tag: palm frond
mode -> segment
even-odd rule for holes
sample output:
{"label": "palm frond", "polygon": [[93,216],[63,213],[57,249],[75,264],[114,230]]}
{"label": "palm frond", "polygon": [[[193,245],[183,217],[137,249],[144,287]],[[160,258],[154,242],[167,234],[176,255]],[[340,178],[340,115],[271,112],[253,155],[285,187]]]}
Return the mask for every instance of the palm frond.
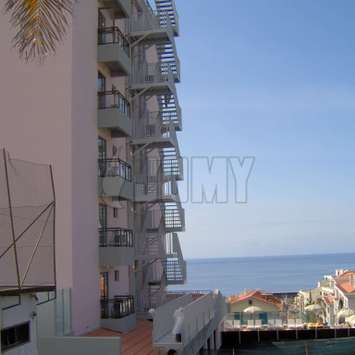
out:
{"label": "palm frond", "polygon": [[6,0],[5,5],[5,11],[10,14],[10,23],[17,30],[13,40],[14,47],[18,50],[20,57],[28,61],[38,58],[41,60],[48,55],[55,54],[58,43],[62,41],[66,33],[68,25],[68,18],[72,13],[74,2],[77,0]]}

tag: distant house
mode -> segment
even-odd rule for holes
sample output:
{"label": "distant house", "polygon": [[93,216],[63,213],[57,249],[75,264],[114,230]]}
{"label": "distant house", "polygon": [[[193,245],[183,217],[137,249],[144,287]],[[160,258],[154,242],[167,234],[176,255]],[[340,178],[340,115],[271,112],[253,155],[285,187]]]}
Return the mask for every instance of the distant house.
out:
{"label": "distant house", "polygon": [[[350,309],[355,311],[355,270],[337,270],[336,275],[334,278],[334,293],[336,301],[334,305],[335,311],[336,314],[343,309]],[[338,319],[338,322],[341,323],[345,320],[343,319]]]}
{"label": "distant house", "polygon": [[336,270],[335,275],[326,275],[322,280],[318,282],[317,287],[309,290],[301,290],[296,298],[296,303],[299,310],[303,313],[308,305],[316,303],[322,306],[322,310],[319,315],[327,325],[334,326],[346,322],[346,315],[349,311],[345,312],[342,316],[340,311],[349,309],[355,312],[355,270]]}
{"label": "distant house", "polygon": [[236,295],[230,296],[227,300],[228,305],[229,309],[229,313],[234,315],[234,319],[244,319],[251,316],[251,314],[246,314],[245,310],[252,306],[256,307],[255,309],[257,310],[253,316],[255,316],[263,321],[263,323],[267,323],[268,319],[273,318],[282,311],[283,305],[282,301],[278,298],[269,293],[259,290],[252,290],[254,291],[249,291]]}

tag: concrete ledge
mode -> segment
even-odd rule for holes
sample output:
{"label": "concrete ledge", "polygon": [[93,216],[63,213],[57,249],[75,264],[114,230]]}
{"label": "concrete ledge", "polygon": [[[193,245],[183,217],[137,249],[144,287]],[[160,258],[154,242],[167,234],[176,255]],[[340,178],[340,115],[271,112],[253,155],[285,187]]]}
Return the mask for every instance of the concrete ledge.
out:
{"label": "concrete ledge", "polygon": [[124,114],[120,112],[117,108],[110,108],[98,110],[98,128],[105,128],[114,129],[122,132],[123,135],[132,136],[132,123],[130,118]]}
{"label": "concrete ledge", "polygon": [[121,355],[121,341],[120,337],[46,337],[44,338],[39,338],[38,346],[39,350],[39,355],[96,355],[100,354],[109,355]]}
{"label": "concrete ledge", "polygon": [[133,186],[132,182],[126,180],[119,176],[114,177],[108,177],[98,178],[98,192],[100,196],[117,196],[123,199],[128,200],[133,200]]}
{"label": "concrete ledge", "polygon": [[136,326],[136,314],[133,314],[128,316],[121,319],[101,319],[101,326],[104,328],[116,331],[125,333],[130,331],[134,329]]}
{"label": "concrete ledge", "polygon": [[130,75],[131,71],[131,65],[130,58],[120,45],[116,43],[111,43],[113,44],[108,44],[98,45],[98,49],[97,56],[98,62],[102,63],[106,63],[115,74],[116,75]]}
{"label": "concrete ledge", "polygon": [[123,247],[113,247],[107,246],[109,247],[100,247],[99,254],[100,261],[100,265],[129,265],[133,264],[135,256],[135,248]]}

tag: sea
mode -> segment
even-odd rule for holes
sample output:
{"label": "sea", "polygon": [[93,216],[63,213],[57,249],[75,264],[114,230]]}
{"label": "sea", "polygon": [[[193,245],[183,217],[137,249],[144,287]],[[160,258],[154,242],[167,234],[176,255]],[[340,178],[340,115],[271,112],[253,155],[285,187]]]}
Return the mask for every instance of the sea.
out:
{"label": "sea", "polygon": [[249,257],[223,258],[195,259],[187,259],[187,283],[184,285],[170,287],[170,290],[199,290],[204,291],[218,289],[226,296],[239,293],[245,290],[261,289],[270,292],[296,292],[302,289],[308,289],[316,286],[317,282],[322,279],[324,275],[334,274],[336,269],[355,269],[355,253],[346,253],[342,254],[303,255],[285,256]]}

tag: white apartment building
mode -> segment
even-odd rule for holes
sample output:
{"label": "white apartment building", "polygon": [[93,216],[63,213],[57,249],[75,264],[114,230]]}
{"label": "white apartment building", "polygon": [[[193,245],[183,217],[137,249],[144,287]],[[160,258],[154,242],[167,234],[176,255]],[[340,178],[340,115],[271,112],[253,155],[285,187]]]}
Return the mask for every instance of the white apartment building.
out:
{"label": "white apartment building", "polygon": [[1,145],[18,158],[52,163],[57,193],[57,264],[58,290],[70,289],[71,330],[73,334],[83,334],[102,326],[126,332],[135,326],[137,313],[142,314],[164,302],[166,285],[184,283],[186,271],[177,233],[184,230],[184,211],[180,203],[177,182],[183,178],[183,174],[177,132],[182,130],[181,115],[176,86],[180,79],[180,66],[174,38],[179,34],[179,21],[173,0],[156,1],[154,9],[147,0],[87,0],[77,3],[67,38],[53,57],[48,57],[44,64],[24,63],[19,60],[15,51],[11,51],[11,29],[5,18],[0,23],[2,33],[0,41],[3,62],[1,92],[4,99],[1,105]]}
{"label": "white apartment building", "polygon": [[[2,311],[3,327],[12,326],[9,320],[18,313],[24,316],[23,322],[31,325],[36,319],[36,331],[30,339],[38,339],[40,355],[50,351],[72,354],[120,354],[120,338],[82,337],[102,327],[123,334],[136,328],[137,319],[145,319],[152,308],[157,310],[154,320],[153,344],[163,354],[173,348],[180,354],[196,354],[209,341],[209,346],[218,347],[218,328],[224,314],[224,300],[219,293],[201,295],[197,298],[188,295],[172,299],[167,297],[167,286],[185,283],[186,267],[177,233],[185,230],[185,215],[179,197],[178,182],[183,179],[183,167],[177,134],[182,130],[182,117],[176,86],[180,81],[180,65],[175,40],[179,33],[179,17],[173,0],[156,0],[154,5],[147,0],[86,0],[77,2],[66,40],[59,46],[55,56],[49,56],[43,64],[22,62],[11,47],[12,30],[6,17],[0,20],[1,78],[1,116],[0,145],[18,159],[51,164],[56,195],[55,214],[55,274],[56,298],[49,302],[34,302],[38,290],[25,294],[21,307]],[[173,314],[178,308],[184,315],[178,339],[172,335],[176,326]],[[18,348],[12,355],[37,353]],[[7,283],[0,277],[0,286]]]}

